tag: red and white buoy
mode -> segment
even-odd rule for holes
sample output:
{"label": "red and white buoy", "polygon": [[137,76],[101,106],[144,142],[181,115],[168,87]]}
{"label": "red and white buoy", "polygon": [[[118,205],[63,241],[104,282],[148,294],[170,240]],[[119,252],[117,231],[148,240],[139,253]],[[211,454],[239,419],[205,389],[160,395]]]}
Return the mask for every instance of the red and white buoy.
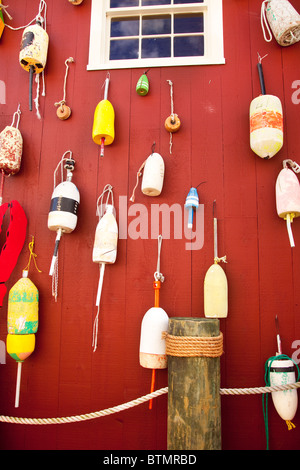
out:
{"label": "red and white buoy", "polygon": [[[158,241],[158,256],[157,269],[154,275],[154,281],[153,285],[155,294],[154,302],[154,306],[149,309],[144,316],[142,321],[141,328],[139,356],[140,365],[145,368],[152,369],[151,394],[154,390],[155,378],[155,369],[167,369],[167,360],[165,338],[163,337],[163,333],[167,332],[169,319],[167,313],[159,305],[159,291],[161,286],[161,282],[164,282],[164,277],[160,272],[160,255],[162,240],[162,236],[159,234]],[[152,409],[152,400],[150,400],[149,409]]]}

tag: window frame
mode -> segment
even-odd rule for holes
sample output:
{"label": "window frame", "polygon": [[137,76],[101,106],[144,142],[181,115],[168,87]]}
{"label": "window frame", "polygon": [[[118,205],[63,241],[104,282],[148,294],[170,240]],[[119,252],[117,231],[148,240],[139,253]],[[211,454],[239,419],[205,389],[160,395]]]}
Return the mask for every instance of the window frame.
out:
{"label": "window frame", "polygon": [[[196,4],[162,5],[138,7],[116,8],[109,8],[109,0],[92,0],[91,5],[90,39],[89,46],[89,54],[87,70],[98,70],[157,67],[170,66],[225,64],[223,38],[223,17],[222,0],[206,0],[202,3]],[[139,16],[140,18],[146,15],[152,16],[157,14],[173,14],[198,13],[200,12],[204,14],[204,38],[205,43],[203,56],[199,56],[135,59],[109,60],[110,20],[113,17],[128,17]],[[174,38],[178,34],[170,36]]]}

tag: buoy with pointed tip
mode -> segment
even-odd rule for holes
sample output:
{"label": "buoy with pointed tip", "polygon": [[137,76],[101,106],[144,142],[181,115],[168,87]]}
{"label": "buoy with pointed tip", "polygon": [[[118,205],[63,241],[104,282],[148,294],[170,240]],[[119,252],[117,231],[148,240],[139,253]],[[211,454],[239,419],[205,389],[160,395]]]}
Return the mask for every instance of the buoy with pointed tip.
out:
{"label": "buoy with pointed tip", "polygon": [[[217,219],[214,213],[214,264],[210,266],[210,267],[206,273],[204,281],[204,311],[205,317],[212,318],[226,318],[228,314],[228,284],[226,275],[223,269],[219,264],[220,261],[226,262],[226,256],[219,258],[218,255],[217,226]],[[215,210],[215,200],[214,202],[214,212]]]}

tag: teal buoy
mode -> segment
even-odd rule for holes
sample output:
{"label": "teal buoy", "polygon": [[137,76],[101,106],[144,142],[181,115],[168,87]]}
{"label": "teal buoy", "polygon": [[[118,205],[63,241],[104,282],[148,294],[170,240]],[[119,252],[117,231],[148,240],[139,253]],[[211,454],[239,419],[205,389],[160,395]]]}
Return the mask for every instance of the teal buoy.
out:
{"label": "teal buoy", "polygon": [[149,71],[145,71],[145,72],[139,79],[136,86],[136,93],[142,96],[148,95],[147,94],[149,90],[149,81],[147,76],[147,72]]}

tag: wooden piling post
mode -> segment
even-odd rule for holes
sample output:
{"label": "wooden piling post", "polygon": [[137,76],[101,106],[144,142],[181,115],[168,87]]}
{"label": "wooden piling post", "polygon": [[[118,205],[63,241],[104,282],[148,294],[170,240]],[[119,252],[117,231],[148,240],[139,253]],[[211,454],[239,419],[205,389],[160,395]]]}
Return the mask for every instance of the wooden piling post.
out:
{"label": "wooden piling post", "polygon": [[168,358],[168,435],[167,440],[168,450],[221,450],[221,417],[220,394],[220,357],[223,351],[223,337],[219,330],[219,320],[210,318],[170,318],[168,332],[166,336],[166,346]]}

